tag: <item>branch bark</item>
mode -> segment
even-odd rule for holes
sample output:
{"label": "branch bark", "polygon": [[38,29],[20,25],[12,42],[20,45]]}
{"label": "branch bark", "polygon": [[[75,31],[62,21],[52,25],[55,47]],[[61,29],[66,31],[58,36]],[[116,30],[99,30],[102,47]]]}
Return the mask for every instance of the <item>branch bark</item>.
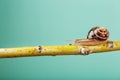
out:
{"label": "branch bark", "polygon": [[69,45],[53,46],[41,46],[31,47],[27,47],[11,48],[0,48],[0,58],[5,58],[18,57],[37,56],[48,56],[63,55],[86,55],[95,53],[104,52],[111,51],[120,50],[120,41],[110,41],[109,43],[101,44],[91,46],[87,46],[77,45],[79,46],[75,45]]}

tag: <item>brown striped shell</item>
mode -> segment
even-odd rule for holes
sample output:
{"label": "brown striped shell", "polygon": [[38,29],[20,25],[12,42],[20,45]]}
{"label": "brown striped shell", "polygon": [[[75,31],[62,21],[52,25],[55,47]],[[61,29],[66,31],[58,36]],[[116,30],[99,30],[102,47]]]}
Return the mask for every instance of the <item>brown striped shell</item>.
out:
{"label": "brown striped shell", "polygon": [[95,27],[93,27],[88,33],[87,39],[94,39],[100,41],[104,41],[108,39],[109,37],[109,32],[106,28],[97,26]]}

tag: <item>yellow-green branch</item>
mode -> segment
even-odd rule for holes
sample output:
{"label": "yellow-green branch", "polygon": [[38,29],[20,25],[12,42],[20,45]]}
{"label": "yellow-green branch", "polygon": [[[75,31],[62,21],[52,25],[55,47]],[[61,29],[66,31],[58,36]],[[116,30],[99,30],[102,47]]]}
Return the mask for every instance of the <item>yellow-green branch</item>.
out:
{"label": "yellow-green branch", "polygon": [[35,56],[48,56],[63,55],[86,55],[94,53],[103,52],[111,51],[120,50],[120,41],[111,41],[108,43],[102,44],[91,46],[86,46],[78,45],[80,46],[74,45],[70,45],[54,46],[44,46],[28,47],[12,48],[0,48],[0,58],[16,57]]}

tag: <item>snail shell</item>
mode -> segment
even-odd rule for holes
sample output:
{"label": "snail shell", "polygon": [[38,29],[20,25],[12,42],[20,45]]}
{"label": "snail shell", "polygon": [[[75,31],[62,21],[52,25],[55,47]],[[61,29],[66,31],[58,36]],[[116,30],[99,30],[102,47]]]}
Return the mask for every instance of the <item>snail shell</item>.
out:
{"label": "snail shell", "polygon": [[97,26],[95,27],[93,27],[88,33],[87,39],[94,39],[98,41],[106,41],[109,37],[109,32],[106,28],[99,26],[101,27]]}

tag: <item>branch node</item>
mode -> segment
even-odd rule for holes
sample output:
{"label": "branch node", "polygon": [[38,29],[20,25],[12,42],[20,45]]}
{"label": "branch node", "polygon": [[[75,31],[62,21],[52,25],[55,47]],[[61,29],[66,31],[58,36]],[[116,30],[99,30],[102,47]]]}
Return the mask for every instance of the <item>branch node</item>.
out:
{"label": "branch node", "polygon": [[108,41],[108,48],[113,48],[114,47],[113,42],[114,41]]}
{"label": "branch node", "polygon": [[90,50],[88,47],[83,47],[79,49],[81,50],[80,51],[81,55],[86,55],[90,54],[91,51]]}
{"label": "branch node", "polygon": [[37,50],[40,54],[42,50],[42,47],[41,46],[37,46]]}

